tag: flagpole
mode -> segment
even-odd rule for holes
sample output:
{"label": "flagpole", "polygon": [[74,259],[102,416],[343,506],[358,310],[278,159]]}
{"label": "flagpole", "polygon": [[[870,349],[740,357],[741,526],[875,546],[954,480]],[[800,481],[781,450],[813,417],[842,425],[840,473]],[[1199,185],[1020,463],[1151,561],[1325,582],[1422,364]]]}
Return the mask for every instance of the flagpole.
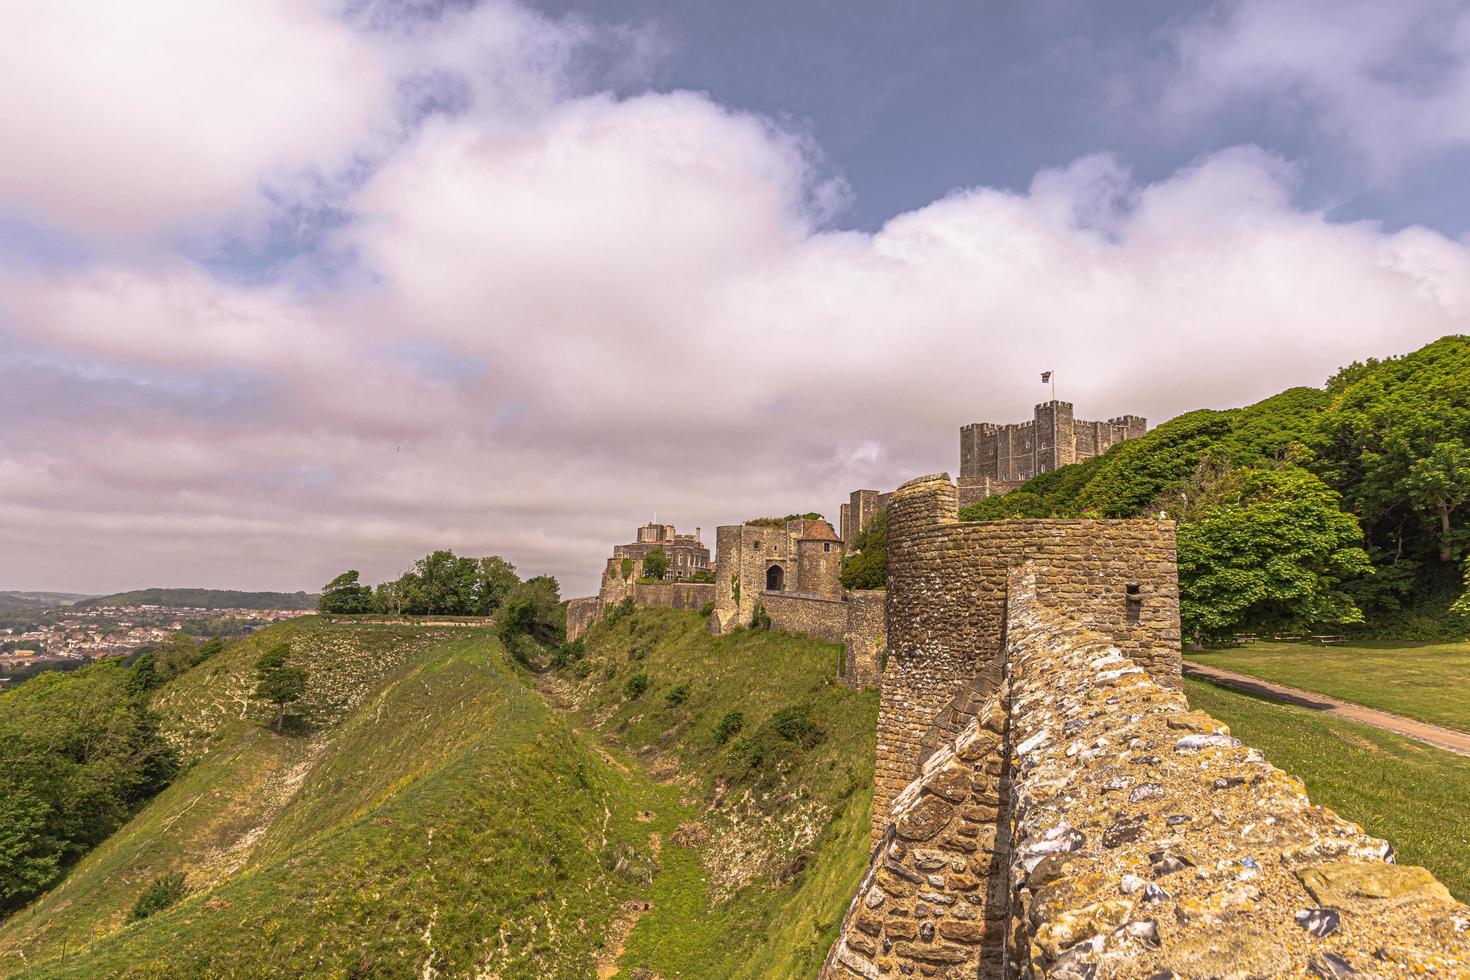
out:
{"label": "flagpole", "polygon": [[1056,389],[1055,380],[1055,374],[1054,370],[1051,374],[1051,387],[1052,401],[1055,402]]}

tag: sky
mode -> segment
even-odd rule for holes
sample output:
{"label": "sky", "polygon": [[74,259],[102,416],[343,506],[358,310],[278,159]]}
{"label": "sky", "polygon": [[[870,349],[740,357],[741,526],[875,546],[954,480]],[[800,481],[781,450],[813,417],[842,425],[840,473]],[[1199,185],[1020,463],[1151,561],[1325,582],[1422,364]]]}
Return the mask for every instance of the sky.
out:
{"label": "sky", "polygon": [[847,492],[956,468],[961,424],[1027,420],[1049,369],[1081,418],[1145,414],[1154,424],[1189,409],[1243,405],[1292,385],[1317,385],[1350,361],[1404,353],[1470,323],[1470,0],[1344,0],[848,2],[308,0],[16,0],[1,7],[0,114],[0,587],[97,593],[159,585],[312,591],[346,567],[379,582],[433,548],[506,556],[525,574],[556,574],[566,595],[590,594],[609,550],[652,517],[689,529],[814,509],[834,520]]}

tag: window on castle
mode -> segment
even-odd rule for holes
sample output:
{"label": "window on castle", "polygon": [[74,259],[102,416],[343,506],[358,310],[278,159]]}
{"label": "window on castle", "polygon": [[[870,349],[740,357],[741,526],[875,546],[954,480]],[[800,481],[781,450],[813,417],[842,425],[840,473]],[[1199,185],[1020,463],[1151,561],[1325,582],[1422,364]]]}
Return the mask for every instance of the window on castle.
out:
{"label": "window on castle", "polygon": [[830,552],[830,542],[824,542],[823,546],[824,552]]}

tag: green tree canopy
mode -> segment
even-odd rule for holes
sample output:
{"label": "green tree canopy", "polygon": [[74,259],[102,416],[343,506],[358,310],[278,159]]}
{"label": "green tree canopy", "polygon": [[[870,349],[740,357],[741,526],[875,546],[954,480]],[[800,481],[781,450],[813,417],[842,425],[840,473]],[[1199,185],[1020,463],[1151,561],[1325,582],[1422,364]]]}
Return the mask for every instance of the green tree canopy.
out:
{"label": "green tree canopy", "polygon": [[359,571],[349,570],[337,576],[324,586],[318,604],[318,610],[323,613],[342,614],[351,614],[371,612],[374,608],[373,594],[371,589],[359,583]]}
{"label": "green tree canopy", "polygon": [[1361,545],[1362,532],[1353,516],[1340,510],[1340,496],[1309,471],[1287,465],[1277,469],[1246,469],[1215,485],[1213,500],[1202,508],[1197,519],[1179,525],[1178,550],[1183,624],[1186,635],[1206,639],[1222,638],[1247,625],[1295,631],[1362,621],[1362,614],[1342,585],[1373,570]]}
{"label": "green tree canopy", "polygon": [[287,707],[302,698],[306,691],[308,673],[304,668],[290,664],[290,644],[279,644],[261,653],[256,662],[256,686],[253,697],[275,706],[277,710],[276,731],[283,731]]}
{"label": "green tree canopy", "polygon": [[846,589],[880,589],[886,587],[886,539],[887,509],[883,508],[875,513],[867,528],[856,539],[854,553],[844,556],[841,572],[841,582]]}
{"label": "green tree canopy", "polygon": [[50,885],[77,857],[112,833],[171,779],[176,769],[176,756],[157,731],[157,723],[121,663],[105,662],[70,672],[48,672],[0,696],[0,912],[12,909]]}
{"label": "green tree canopy", "polygon": [[670,565],[669,557],[662,547],[655,547],[643,558],[643,576],[654,579],[662,579],[668,572]]}
{"label": "green tree canopy", "polygon": [[536,576],[521,583],[514,588],[499,612],[497,626],[501,640],[509,646],[516,637],[524,635],[546,645],[559,645],[565,637],[565,609],[561,604],[557,580],[550,576]]}

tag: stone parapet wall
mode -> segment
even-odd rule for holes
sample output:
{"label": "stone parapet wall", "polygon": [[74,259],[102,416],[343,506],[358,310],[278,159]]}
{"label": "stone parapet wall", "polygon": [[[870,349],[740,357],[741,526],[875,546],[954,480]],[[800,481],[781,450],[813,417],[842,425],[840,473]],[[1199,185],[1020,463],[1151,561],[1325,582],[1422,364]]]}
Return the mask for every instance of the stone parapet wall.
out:
{"label": "stone parapet wall", "polygon": [[820,975],[824,978],[879,977],[1026,978],[1182,978],[1470,976],[1470,912],[1424,869],[1396,865],[1390,845],[1309,801],[1300,782],[1230,736],[1227,726],[1189,706],[1181,691],[1160,684],[1109,637],[1079,620],[1073,609],[1044,602],[1036,562],[1026,562],[1008,574],[1004,675],[954,742],[931,755],[885,813],[870,865]]}
{"label": "stone parapet wall", "polygon": [[887,594],[885,590],[852,590],[847,593],[847,627],[843,637],[845,652],[844,670],[841,679],[844,684],[858,690],[881,684],[882,652],[887,649],[886,610]]}
{"label": "stone parapet wall", "polygon": [[1148,667],[1161,683],[1180,686],[1178,590],[1173,523],[1147,520],[1037,520],[958,522],[958,493],[946,473],[908,482],[896,491],[888,506],[888,665],[883,679],[877,742],[874,834],[898,794],[914,777],[924,759],[964,730],[978,704],[1000,684],[1007,580],[1010,570],[1029,560],[1035,565],[1039,592],[1044,600],[1069,610]]}
{"label": "stone parapet wall", "polygon": [[632,591],[635,605],[640,608],[666,608],[682,610],[698,610],[715,599],[715,583],[683,582],[635,583]]}
{"label": "stone parapet wall", "polygon": [[1066,977],[1470,976],[1470,912],[1423,868],[1396,866],[1391,846],[1308,800],[1302,784],[1229,735],[1228,727],[1189,706],[1181,692],[1161,685],[1107,637],[1041,600],[1036,575],[1029,568],[1013,576],[1008,627],[1009,751],[1014,759],[1008,807],[1013,845],[1008,875],[1012,903],[1008,976]]}
{"label": "stone parapet wall", "polygon": [[848,624],[848,604],[842,601],[787,593],[761,592],[759,602],[771,618],[771,629],[843,644]]}
{"label": "stone parapet wall", "polygon": [[1006,755],[1002,750],[1006,719],[1001,692],[989,697],[976,718],[954,743],[931,756],[920,775],[893,802],[864,878],[842,924],[841,931],[818,977],[822,980],[857,977],[1001,977],[1010,906],[1004,889],[1008,849],[1000,806],[1005,795]]}

